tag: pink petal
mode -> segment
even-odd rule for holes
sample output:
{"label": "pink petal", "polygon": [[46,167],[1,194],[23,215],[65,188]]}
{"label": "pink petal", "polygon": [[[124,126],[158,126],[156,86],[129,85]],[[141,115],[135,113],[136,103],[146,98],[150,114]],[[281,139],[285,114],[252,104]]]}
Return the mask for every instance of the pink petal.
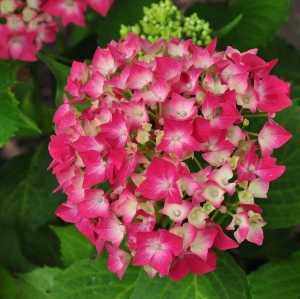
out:
{"label": "pink petal", "polygon": [[289,83],[285,82],[281,80],[277,77],[273,75],[266,75],[264,78],[255,80],[255,89],[258,95],[258,108],[260,111],[273,113],[278,112],[292,105],[291,99],[289,97],[289,87],[290,89]]}
{"label": "pink petal", "polygon": [[159,57],[157,58],[156,59],[156,72],[158,77],[160,77],[165,80],[171,80],[180,75],[183,65],[182,61],[179,60],[174,58],[168,57]]}
{"label": "pink petal", "polygon": [[86,188],[88,188],[92,186],[103,182],[106,178],[106,165],[105,161],[101,160],[97,161],[94,162],[96,163],[90,163],[86,166],[85,173],[84,181],[83,186]]}
{"label": "pink petal", "polygon": [[259,246],[260,246],[263,244],[264,236],[263,230],[261,226],[257,224],[251,224],[249,228],[249,233],[248,231],[247,239],[248,241],[253,243]]}
{"label": "pink petal", "polygon": [[105,149],[105,144],[101,142],[98,141],[95,137],[87,136],[80,136],[78,140],[74,143],[73,144],[74,149],[79,152],[94,151],[101,152]]}
{"label": "pink petal", "polygon": [[152,71],[138,64],[133,64],[130,69],[130,74],[127,82],[127,86],[132,89],[142,89],[152,81]]}
{"label": "pink petal", "polygon": [[278,179],[285,171],[285,166],[280,165],[276,165],[276,158],[275,158],[268,156],[264,156],[259,162],[257,168],[255,172],[263,181],[269,182]]}
{"label": "pink petal", "polygon": [[86,194],[85,200],[81,202],[78,204],[78,208],[80,213],[83,217],[92,218],[101,217],[105,217],[109,215],[109,203],[105,196],[103,191],[101,190],[89,190]]}
{"label": "pink petal", "polygon": [[204,188],[203,189],[202,196],[211,203],[214,207],[219,208],[222,203],[224,199],[224,190],[221,188],[216,184],[212,182],[207,182],[209,183],[206,183]]}
{"label": "pink petal", "polygon": [[110,241],[113,245],[119,246],[123,239],[125,234],[125,228],[121,223],[116,216],[112,215],[102,219],[101,220],[97,226],[96,229],[99,234],[99,237],[106,241]]}
{"label": "pink petal", "polygon": [[289,132],[280,126],[275,122],[273,120],[269,120],[264,126],[260,132],[258,136],[258,141],[261,148],[262,152],[264,155],[273,153],[272,152],[274,148],[275,149],[279,148],[287,142],[289,141],[292,136]]}
{"label": "pink petal", "polygon": [[173,259],[171,254],[169,252],[165,251],[157,251],[152,257],[149,264],[152,267],[157,271],[161,274],[160,275],[164,276],[168,275],[171,264]]}
{"label": "pink petal", "polygon": [[166,230],[161,229],[159,232],[160,237],[162,242],[165,244],[167,244],[168,249],[174,256],[178,256],[182,251],[182,238],[174,234],[169,232]]}
{"label": "pink petal", "polygon": [[108,254],[109,252],[108,259],[108,270],[116,274],[119,279],[122,279],[129,264],[130,260],[130,255],[126,252],[118,248],[112,246],[108,246]]}
{"label": "pink petal", "polygon": [[77,26],[82,26],[85,24],[84,19],[84,12],[86,8],[86,3],[79,1],[72,1],[71,3],[66,0],[50,0],[52,1],[48,1],[42,6],[43,10],[51,15],[59,17],[61,17],[64,26],[68,25],[69,23],[73,23],[79,25]]}
{"label": "pink petal", "polygon": [[191,252],[195,254],[205,261],[206,261],[208,252],[211,247],[213,246],[215,238],[216,238],[217,232],[215,229],[209,228],[203,228],[205,229],[201,229],[197,232],[196,236],[191,245]]}
{"label": "pink petal", "polygon": [[269,187],[269,183],[264,181],[260,179],[255,179],[250,182],[248,190],[252,193],[254,197],[259,198],[267,198],[267,194]]}
{"label": "pink petal", "polygon": [[99,97],[102,95],[103,91],[104,82],[104,78],[100,73],[96,72],[95,72],[84,87],[84,91],[85,91],[87,95],[94,99]]}
{"label": "pink petal", "polygon": [[181,121],[190,119],[191,118],[196,114],[197,110],[195,106],[195,101],[194,99],[186,98],[183,97],[178,94],[174,93],[169,101],[164,103],[163,110],[164,116],[167,118],[175,120],[181,120]]}
{"label": "pink petal", "polygon": [[185,201],[184,200],[181,204],[173,203],[165,203],[164,208],[160,212],[166,215],[172,220],[176,222],[181,222],[185,219],[186,219],[189,212],[191,208],[191,204],[189,202]]}
{"label": "pink petal", "polygon": [[89,5],[96,11],[103,16],[106,16],[108,13],[114,1],[115,0],[86,0]]}
{"label": "pink petal", "polygon": [[112,209],[117,216],[119,216],[123,217],[123,220],[125,224],[126,224],[130,223],[136,214],[138,202],[134,195],[127,191],[123,191],[118,200],[114,201],[112,204]]}
{"label": "pink petal", "polygon": [[216,247],[218,249],[223,251],[236,248],[239,246],[237,242],[236,242],[230,238],[224,233],[222,228],[220,225],[216,225],[218,232],[214,241],[214,247]]}
{"label": "pink petal", "polygon": [[191,154],[199,148],[199,145],[195,138],[192,135],[192,131],[193,129],[191,121],[180,121],[168,120],[165,122],[164,133],[163,137],[158,147],[158,149],[163,151],[167,153],[176,155],[180,160],[186,156]]}
{"label": "pink petal", "polygon": [[98,47],[95,52],[92,62],[93,67],[99,71],[102,75],[106,76],[116,71],[117,66],[111,53],[109,49],[103,49]]}
{"label": "pink petal", "polygon": [[55,214],[66,222],[72,223],[76,223],[80,221],[81,219],[81,217],[79,213],[78,212],[77,206],[71,203],[62,203],[57,209],[55,213]]}

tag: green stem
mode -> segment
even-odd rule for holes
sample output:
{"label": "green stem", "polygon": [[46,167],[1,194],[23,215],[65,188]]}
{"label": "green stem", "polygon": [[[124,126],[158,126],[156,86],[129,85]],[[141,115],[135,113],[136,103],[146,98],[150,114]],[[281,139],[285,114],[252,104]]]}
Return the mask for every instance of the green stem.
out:
{"label": "green stem", "polygon": [[257,137],[259,135],[257,133],[249,131],[245,131],[251,136],[253,136]]}
{"label": "green stem", "polygon": [[148,113],[151,114],[149,115],[153,117],[153,119],[156,119],[156,115],[153,111],[149,110]]}
{"label": "green stem", "polygon": [[266,113],[259,113],[255,114],[244,114],[243,116],[246,118],[257,118],[266,117],[269,115]]}
{"label": "green stem", "polygon": [[218,209],[217,211],[216,209],[211,217],[211,220],[214,220],[215,218],[219,213]]}
{"label": "green stem", "polygon": [[198,167],[199,167],[200,170],[203,169],[203,168],[200,162],[194,154],[193,159]]}

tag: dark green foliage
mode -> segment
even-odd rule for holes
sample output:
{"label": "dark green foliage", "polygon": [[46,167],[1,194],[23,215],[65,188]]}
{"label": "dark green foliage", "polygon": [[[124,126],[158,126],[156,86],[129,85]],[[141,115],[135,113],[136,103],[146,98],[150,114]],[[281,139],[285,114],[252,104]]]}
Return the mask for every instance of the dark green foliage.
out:
{"label": "dark green foliage", "polygon": [[47,146],[43,144],[36,149],[33,155],[27,155],[12,159],[5,163],[0,169],[0,223],[7,226],[21,228],[36,229],[54,219],[54,211],[58,204],[61,200],[61,196],[53,193],[56,184],[55,180],[51,174],[47,169],[50,163],[50,159],[47,153]]}

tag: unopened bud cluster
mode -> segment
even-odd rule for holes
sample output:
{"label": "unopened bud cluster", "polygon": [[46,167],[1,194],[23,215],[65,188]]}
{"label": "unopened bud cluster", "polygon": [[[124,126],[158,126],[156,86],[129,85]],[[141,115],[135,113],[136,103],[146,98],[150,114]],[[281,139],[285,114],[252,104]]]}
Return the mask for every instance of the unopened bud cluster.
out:
{"label": "unopened bud cluster", "polygon": [[171,38],[188,39],[192,39],[194,44],[203,45],[207,45],[211,40],[211,31],[209,23],[199,18],[197,14],[195,13],[190,16],[185,17],[181,11],[175,6],[171,0],[163,0],[158,3],[154,3],[149,7],[144,7],[144,16],[140,22],[134,25],[122,25],[120,31],[121,37],[125,37],[130,32],[135,33],[153,42],[160,38],[166,40],[170,40]]}

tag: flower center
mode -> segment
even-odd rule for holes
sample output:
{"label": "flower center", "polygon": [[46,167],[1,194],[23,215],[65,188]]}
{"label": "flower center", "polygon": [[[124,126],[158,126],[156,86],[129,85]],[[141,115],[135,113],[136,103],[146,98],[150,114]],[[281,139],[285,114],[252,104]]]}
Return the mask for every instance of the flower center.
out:
{"label": "flower center", "polygon": [[13,12],[16,8],[14,1],[10,0],[5,0],[0,3],[0,10],[2,14],[8,14]]}
{"label": "flower center", "polygon": [[173,212],[173,215],[176,217],[180,217],[181,215],[181,211],[179,209],[175,209]]}
{"label": "flower center", "polygon": [[186,117],[188,115],[186,111],[177,111],[176,114],[181,117]]}
{"label": "flower center", "polygon": [[161,242],[157,240],[158,241],[153,241],[150,246],[152,250],[153,249],[155,251],[161,251],[164,249],[164,245],[162,244],[161,243]]}
{"label": "flower center", "polygon": [[74,4],[74,0],[65,0],[66,7],[67,6],[71,8],[75,6]]}

